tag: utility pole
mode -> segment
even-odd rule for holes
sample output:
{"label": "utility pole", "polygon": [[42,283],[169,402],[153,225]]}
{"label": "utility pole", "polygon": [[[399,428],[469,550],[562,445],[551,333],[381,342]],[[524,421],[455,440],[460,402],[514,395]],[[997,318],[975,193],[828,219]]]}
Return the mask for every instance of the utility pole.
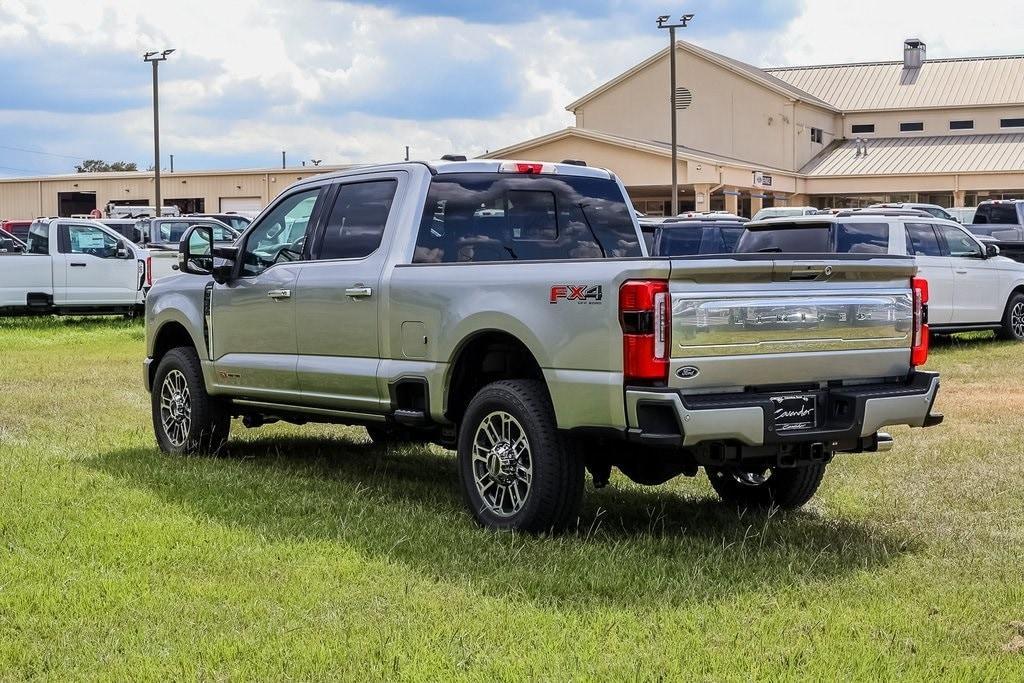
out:
{"label": "utility pole", "polygon": [[282,169],[286,169],[287,168],[286,163],[286,151],[282,150],[281,154],[282,156]]}
{"label": "utility pole", "polygon": [[405,161],[409,161],[410,159],[410,148],[407,144],[405,147]]}
{"label": "utility pole", "polygon": [[161,61],[165,61],[169,55],[175,51],[173,48],[161,51],[153,51],[144,53],[143,61],[152,63],[153,114],[154,126],[154,175],[155,197],[155,212],[158,217],[162,215],[161,176],[160,167],[161,163],[159,143],[159,101],[158,78],[158,66]]}
{"label": "utility pole", "polygon": [[671,204],[671,212],[673,216],[679,214],[677,118],[676,51],[676,28],[686,28],[689,21],[693,19],[694,14],[682,14],[676,23],[671,23],[670,15],[662,15],[657,18],[657,25],[659,29],[669,28],[670,46],[669,54],[670,58],[671,102],[670,106],[671,128],[671,181],[672,185]]}
{"label": "utility pole", "polygon": [[171,154],[169,155],[170,159],[170,173],[174,174],[174,156],[175,155]]}

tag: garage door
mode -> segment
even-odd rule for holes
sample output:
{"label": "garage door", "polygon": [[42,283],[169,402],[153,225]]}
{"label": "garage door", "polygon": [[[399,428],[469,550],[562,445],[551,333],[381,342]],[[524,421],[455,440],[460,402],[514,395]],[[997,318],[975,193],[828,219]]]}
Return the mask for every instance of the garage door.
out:
{"label": "garage door", "polygon": [[220,212],[258,213],[263,207],[262,200],[258,197],[220,197]]}

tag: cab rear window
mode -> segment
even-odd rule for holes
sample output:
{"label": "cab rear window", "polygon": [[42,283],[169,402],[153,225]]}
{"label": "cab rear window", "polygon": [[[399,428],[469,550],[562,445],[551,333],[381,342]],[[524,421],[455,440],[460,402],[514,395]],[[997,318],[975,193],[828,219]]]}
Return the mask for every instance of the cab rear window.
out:
{"label": "cab rear window", "polygon": [[480,262],[628,257],[641,255],[640,243],[633,219],[618,184],[612,180],[576,176],[487,173],[454,173],[435,176],[428,191],[414,256],[413,263]]}
{"label": "cab rear window", "polygon": [[829,224],[773,224],[769,227],[747,228],[736,246],[736,253],[828,253],[832,251],[831,240],[831,228]]}
{"label": "cab rear window", "polygon": [[889,229],[887,223],[850,222],[834,224],[774,224],[769,227],[749,227],[740,239],[735,250],[739,253],[863,253],[886,254],[889,247]]}

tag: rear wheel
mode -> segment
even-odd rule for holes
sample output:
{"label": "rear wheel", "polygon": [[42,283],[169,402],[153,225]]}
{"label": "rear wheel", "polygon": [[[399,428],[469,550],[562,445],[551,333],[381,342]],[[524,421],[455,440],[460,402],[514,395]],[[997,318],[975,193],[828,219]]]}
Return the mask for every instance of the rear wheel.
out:
{"label": "rear wheel", "polygon": [[513,529],[534,532],[564,529],[576,519],[582,500],[585,473],[583,458],[557,431],[553,409],[545,387],[541,382],[528,380],[497,381],[484,387],[470,402],[461,425],[458,442],[458,458],[460,482],[466,502],[477,521],[484,526],[497,529]]}
{"label": "rear wheel", "polygon": [[1017,293],[1011,296],[1007,304],[1002,323],[1002,327],[999,331],[999,336],[1004,339],[1018,341],[1024,341],[1024,293]]}
{"label": "rear wheel", "polygon": [[801,507],[811,499],[821,483],[826,467],[822,462],[797,467],[777,468],[765,468],[757,470],[749,470],[734,468],[707,468],[707,473],[712,486],[724,502],[745,507],[764,507],[775,506],[786,509],[793,509]]}
{"label": "rear wheel", "polygon": [[229,435],[231,417],[229,408],[223,401],[211,396],[206,392],[200,361],[195,350],[191,348],[179,347],[168,352],[158,365],[151,392],[151,402],[153,426],[159,446],[163,452],[179,454],[204,454],[215,453],[222,449]]}

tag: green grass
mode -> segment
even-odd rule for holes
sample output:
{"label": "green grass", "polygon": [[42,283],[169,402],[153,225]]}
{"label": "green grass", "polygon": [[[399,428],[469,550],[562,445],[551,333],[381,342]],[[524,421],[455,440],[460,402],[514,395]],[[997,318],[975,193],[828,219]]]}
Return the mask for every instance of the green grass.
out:
{"label": "green grass", "polygon": [[156,450],[140,376],[144,329],[138,324],[111,320],[37,320],[0,321],[0,678],[399,679],[673,679],[704,680],[897,678],[1018,679],[1024,676],[1024,653],[1008,648],[1024,615],[1024,348],[980,335],[940,345],[929,364],[944,373],[940,404],[947,423],[932,430],[896,429],[897,446],[890,454],[841,456],[830,468],[819,496],[801,513],[742,514],[717,502],[703,476],[645,489],[616,476],[609,488],[590,492],[577,532],[551,539],[489,532],[476,528],[462,508],[452,454],[432,446],[387,451],[370,446],[363,429],[272,425],[254,431],[236,427],[227,458],[178,458]]}

